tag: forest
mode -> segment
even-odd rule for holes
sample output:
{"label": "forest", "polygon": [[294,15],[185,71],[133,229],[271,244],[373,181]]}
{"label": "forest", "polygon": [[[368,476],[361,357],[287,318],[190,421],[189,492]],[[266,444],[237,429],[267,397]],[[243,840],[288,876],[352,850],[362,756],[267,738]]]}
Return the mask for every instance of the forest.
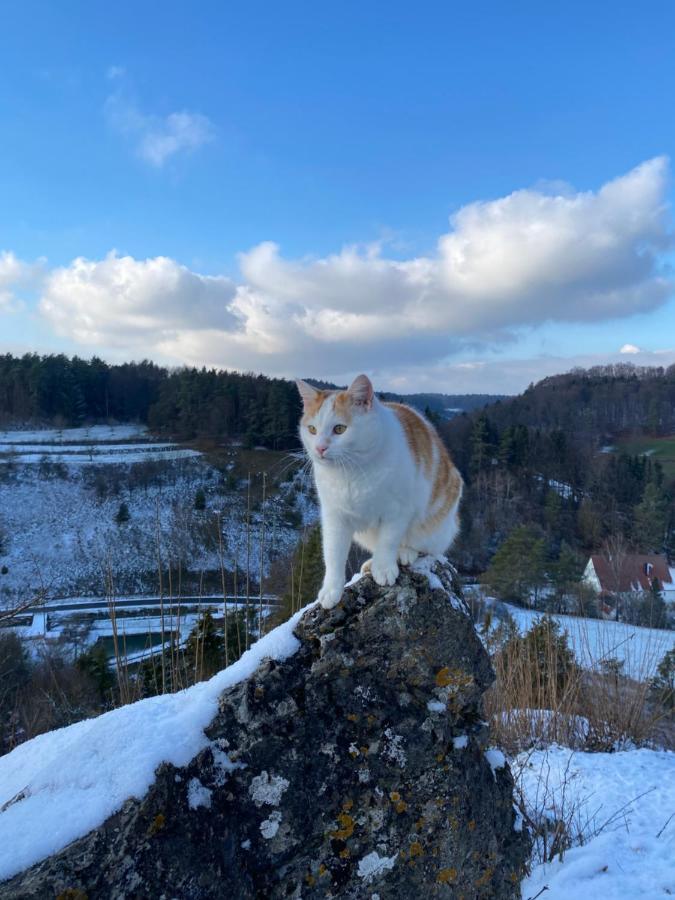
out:
{"label": "forest", "polygon": [[528,528],[528,545],[537,544],[543,564],[551,571],[562,559],[576,558],[578,572],[590,552],[599,550],[608,539],[619,539],[634,551],[667,553],[671,558],[675,550],[675,482],[656,456],[632,454],[623,449],[625,437],[648,434],[657,442],[675,433],[675,368],[639,368],[624,364],[581,370],[545,379],[515,398],[499,401],[481,410],[459,416],[438,426],[467,483],[462,512],[464,526],[454,552],[465,571],[483,572],[496,551],[517,528]]}
{"label": "forest", "polygon": [[242,439],[248,446],[260,445],[273,449],[287,449],[297,446],[297,424],[300,413],[300,402],[295,385],[285,380],[212,369],[185,368],[170,370],[148,361],[111,365],[95,357],[89,360],[61,355],[27,354],[21,357],[0,354],[0,425],[40,423],[65,427],[100,421],[139,422],[147,424],[154,431],[183,441],[201,437]]}

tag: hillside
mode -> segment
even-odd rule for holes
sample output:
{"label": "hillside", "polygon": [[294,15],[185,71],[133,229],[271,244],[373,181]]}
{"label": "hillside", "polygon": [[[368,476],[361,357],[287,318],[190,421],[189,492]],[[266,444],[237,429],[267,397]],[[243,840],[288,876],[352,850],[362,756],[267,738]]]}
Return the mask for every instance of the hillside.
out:
{"label": "hillside", "polygon": [[[265,575],[274,559],[291,552],[303,525],[317,517],[309,483],[297,480],[297,461],[274,451],[250,451],[236,444],[201,448],[154,440],[143,426],[97,426],[90,428],[0,432],[0,607],[41,596],[47,599],[77,595],[105,596],[113,586],[117,594],[157,593],[162,579],[177,592],[222,591],[221,562],[227,574],[228,591],[232,589],[235,567],[244,578],[247,557],[252,580],[258,581],[261,558]],[[247,516],[248,475],[252,484],[251,511]],[[265,514],[265,549],[260,556]],[[265,481],[264,509],[262,493],[263,473]]]}
{"label": "hillside", "polygon": [[578,565],[609,538],[619,537],[639,552],[675,553],[675,479],[669,456],[675,425],[675,369],[640,369],[625,365],[604,367],[547,378],[515,397],[500,401],[442,424],[441,433],[469,485],[464,500],[464,526],[458,548],[460,564],[473,571],[484,571],[498,546],[517,526],[530,526],[535,539],[544,539],[547,561],[555,563],[564,544],[578,555]]}

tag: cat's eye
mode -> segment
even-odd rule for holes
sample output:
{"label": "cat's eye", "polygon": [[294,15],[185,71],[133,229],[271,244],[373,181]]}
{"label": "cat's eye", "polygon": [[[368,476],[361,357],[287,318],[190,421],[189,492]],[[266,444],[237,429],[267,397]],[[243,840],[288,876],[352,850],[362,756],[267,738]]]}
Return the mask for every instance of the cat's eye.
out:
{"label": "cat's eye", "polygon": [[309,425],[308,428],[309,432],[313,435],[317,434],[317,430],[315,426],[313,425]]}
{"label": "cat's eye", "polygon": [[345,432],[347,427],[347,426],[343,424],[339,424],[335,426],[334,427],[333,432],[336,434],[341,434]]}

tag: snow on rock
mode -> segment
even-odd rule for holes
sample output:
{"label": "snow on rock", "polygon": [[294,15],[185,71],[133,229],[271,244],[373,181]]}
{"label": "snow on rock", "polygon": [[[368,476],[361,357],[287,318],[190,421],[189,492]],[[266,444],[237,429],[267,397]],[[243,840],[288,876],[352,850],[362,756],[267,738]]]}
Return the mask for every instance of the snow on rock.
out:
{"label": "snow on rock", "polygon": [[494,777],[496,778],[496,769],[503,768],[506,766],[506,759],[502,751],[497,748],[490,748],[484,752],[485,757],[491,768]]}
{"label": "snow on rock", "polygon": [[520,756],[513,765],[515,775],[521,769],[516,781],[523,787],[529,814],[537,816],[545,809],[552,818],[554,807],[564,812],[558,817],[563,819],[578,807],[571,819],[582,828],[583,844],[567,851],[562,860],[537,865],[522,886],[522,898],[538,896],[541,891],[547,900],[570,900],[583,897],[595,897],[604,900],[653,900],[675,894],[675,791],[675,753],[642,749],[611,753],[577,753],[561,746]]}
{"label": "snow on rock", "polygon": [[152,782],[157,766],[163,761],[182,767],[210,743],[203,731],[217,713],[219,696],[223,690],[249,677],[264,658],[286,659],[300,646],[292,632],[304,610],[261,639],[235,663],[210,679],[181,692],[145,699],[110,712],[34,738],[0,758],[0,880],[8,878],[57,851],[98,826],[130,797],[142,798]]}
{"label": "snow on rock", "polygon": [[198,778],[192,778],[188,784],[188,804],[191,809],[195,809],[199,807],[203,807],[210,808],[211,805],[212,791],[201,783]]}

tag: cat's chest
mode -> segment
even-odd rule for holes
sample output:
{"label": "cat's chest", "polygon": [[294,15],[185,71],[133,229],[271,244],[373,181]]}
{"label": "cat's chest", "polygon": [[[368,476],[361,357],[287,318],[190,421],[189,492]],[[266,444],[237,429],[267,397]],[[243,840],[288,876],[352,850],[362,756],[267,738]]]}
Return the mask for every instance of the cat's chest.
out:
{"label": "cat's chest", "polygon": [[317,487],[322,505],[360,518],[380,505],[384,488],[384,481],[380,474],[376,473],[369,475],[362,474],[352,477],[344,477],[342,473],[327,473],[326,475],[317,477]]}

